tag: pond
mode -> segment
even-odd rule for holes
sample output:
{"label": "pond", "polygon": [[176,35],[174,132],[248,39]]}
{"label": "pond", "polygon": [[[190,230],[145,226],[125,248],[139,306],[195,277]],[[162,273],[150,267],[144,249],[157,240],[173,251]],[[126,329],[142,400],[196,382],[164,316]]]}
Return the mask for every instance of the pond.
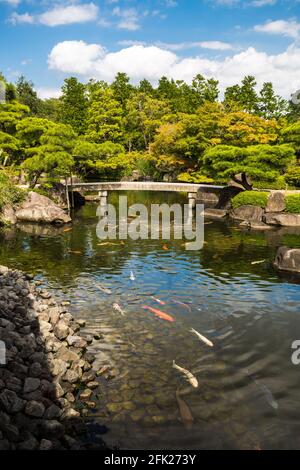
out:
{"label": "pond", "polygon": [[[101,392],[95,397],[96,408],[90,411],[87,419],[108,429],[103,438],[110,447],[129,449],[300,449],[300,366],[291,364],[292,342],[300,338],[300,279],[279,275],[272,266],[277,248],[282,245],[300,247],[300,235],[288,229],[254,232],[228,221],[206,221],[204,248],[199,251],[187,251],[181,240],[126,240],[122,244],[117,240],[110,245],[102,244],[96,235],[97,205],[91,203],[76,212],[72,230],[27,225],[17,229],[7,229],[0,232],[0,263],[32,273],[58,297],[70,300],[72,315],[86,320],[85,334],[99,333],[101,339],[92,343],[91,350],[96,356],[97,368],[111,363],[115,379],[102,382]],[[133,193],[129,195],[130,202],[186,202],[185,195]],[[192,387],[182,373],[172,367],[174,359],[178,365],[192,372],[199,382],[198,388]],[[163,321],[144,306],[157,309],[173,317],[174,322]],[[213,342],[213,347],[209,347],[191,332],[192,327]],[[116,302],[124,309],[124,316],[112,308]],[[184,419],[187,408],[193,419]],[[110,198],[116,202],[117,194]]]}

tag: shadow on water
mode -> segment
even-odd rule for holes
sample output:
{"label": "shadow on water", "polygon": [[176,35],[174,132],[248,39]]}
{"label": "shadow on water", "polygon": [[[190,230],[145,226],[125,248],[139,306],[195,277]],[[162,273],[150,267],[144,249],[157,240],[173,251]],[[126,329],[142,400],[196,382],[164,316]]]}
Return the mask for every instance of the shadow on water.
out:
{"label": "shadow on water", "polygon": [[[126,448],[180,448],[184,449],[227,448],[249,449],[260,448],[300,448],[299,433],[300,420],[298,392],[300,380],[297,368],[291,362],[291,343],[300,337],[299,301],[300,295],[298,280],[276,273],[272,264],[278,247],[282,245],[300,247],[300,235],[296,230],[283,229],[261,232],[250,231],[231,222],[214,221],[205,225],[205,245],[199,253],[186,251],[182,240],[150,240],[101,243],[96,234],[96,204],[88,204],[76,214],[72,230],[28,226],[1,232],[0,262],[35,273],[42,284],[59,295],[67,296],[72,302],[72,315],[87,319],[86,333],[99,334],[101,341],[91,347],[99,367],[110,364],[115,379],[104,383],[98,405],[90,417],[94,423],[106,423],[110,430],[106,437],[108,445]],[[129,202],[186,202],[183,196],[133,193]],[[176,398],[177,389],[193,415],[192,429],[185,429]],[[193,372],[199,382],[199,388],[194,390],[172,366],[173,361]],[[164,322],[142,307],[146,305],[158,309],[174,318],[174,323]],[[189,331],[192,327],[213,341],[214,347],[210,348],[203,344]],[[124,317],[112,309],[116,301],[124,311]],[[135,280],[130,280],[132,270]]]}

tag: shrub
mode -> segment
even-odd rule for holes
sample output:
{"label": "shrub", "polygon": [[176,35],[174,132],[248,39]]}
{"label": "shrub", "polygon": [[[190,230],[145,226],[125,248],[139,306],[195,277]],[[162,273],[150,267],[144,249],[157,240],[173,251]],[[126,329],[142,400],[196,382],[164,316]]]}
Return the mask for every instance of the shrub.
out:
{"label": "shrub", "polygon": [[3,207],[7,205],[16,204],[20,202],[24,199],[25,195],[25,191],[19,188],[12,184],[8,178],[4,173],[0,173],[0,212]]}
{"label": "shrub", "polygon": [[207,184],[212,183],[215,181],[213,179],[208,177],[198,172],[191,173],[185,172],[183,173],[182,173],[177,176],[177,180],[181,182],[194,183],[200,183]]}
{"label": "shrub", "polygon": [[287,186],[287,184],[286,180],[284,176],[279,176],[277,179],[271,182],[269,181],[256,181],[253,183],[253,187],[257,189],[264,189],[281,190],[285,190]]}
{"label": "shrub", "polygon": [[291,213],[299,213],[300,215],[300,195],[296,194],[292,195],[285,196],[287,197],[285,199],[286,203],[286,212]]}
{"label": "shrub", "polygon": [[244,205],[249,205],[258,206],[264,208],[267,206],[268,198],[269,194],[267,192],[249,191],[244,191],[235,196],[232,200],[232,205],[234,209]]}
{"label": "shrub", "polygon": [[300,187],[300,166],[292,166],[288,168],[285,174],[285,179],[288,184],[296,187]]}

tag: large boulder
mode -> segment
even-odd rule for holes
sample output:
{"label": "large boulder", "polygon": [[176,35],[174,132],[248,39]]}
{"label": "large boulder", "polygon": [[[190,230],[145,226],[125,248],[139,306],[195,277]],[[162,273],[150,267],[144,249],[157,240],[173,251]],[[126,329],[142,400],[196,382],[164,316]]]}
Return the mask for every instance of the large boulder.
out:
{"label": "large boulder", "polygon": [[292,249],[285,246],[278,249],[274,263],[274,265],[278,270],[300,273],[300,249]]}
{"label": "large boulder", "polygon": [[63,224],[71,222],[71,218],[58,206],[50,199],[47,197],[34,192],[30,192],[26,200],[22,203],[18,209],[15,214],[18,221],[22,222],[26,222],[58,224]]}
{"label": "large boulder", "polygon": [[285,193],[281,191],[272,191],[269,196],[267,205],[266,210],[267,213],[271,213],[282,212],[284,211],[286,207],[285,200]]}
{"label": "large boulder", "polygon": [[12,206],[8,205],[5,205],[1,212],[0,222],[10,225],[15,225],[17,222],[17,220],[14,209]]}
{"label": "large boulder", "polygon": [[266,213],[263,218],[263,220],[266,224],[278,226],[296,227],[300,227],[300,214],[278,213]]}
{"label": "large boulder", "polygon": [[264,211],[261,207],[250,205],[243,205],[231,211],[231,214],[230,214],[233,219],[239,220],[243,220],[251,222],[261,222],[263,217]]}

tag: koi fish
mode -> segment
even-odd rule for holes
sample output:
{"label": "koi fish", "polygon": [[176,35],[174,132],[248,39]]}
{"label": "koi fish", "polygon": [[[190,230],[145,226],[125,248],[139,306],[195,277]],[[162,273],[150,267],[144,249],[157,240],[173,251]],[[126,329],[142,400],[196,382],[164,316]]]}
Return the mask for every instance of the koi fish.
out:
{"label": "koi fish", "polygon": [[180,396],[178,390],[176,392],[176,398],[178,405],[181,417],[181,419],[186,429],[191,429],[194,420],[192,415],[190,409],[187,404]]}
{"label": "koi fish", "polygon": [[113,246],[118,245],[117,243],[107,242],[102,242],[104,243],[99,243],[98,246]]}
{"label": "koi fish", "polygon": [[166,251],[170,250],[169,249],[167,245],[163,245],[162,249]]}
{"label": "koi fish", "polygon": [[97,284],[96,287],[100,290],[106,294],[112,294],[112,291],[109,289],[105,287],[100,284]]}
{"label": "koi fish", "polygon": [[199,332],[192,328],[191,329],[190,331],[196,335],[199,339],[207,345],[211,347],[213,347],[214,346],[212,342],[204,336],[199,333]]}
{"label": "koi fish", "polygon": [[73,230],[73,228],[67,228],[62,231],[65,233],[69,232]]}
{"label": "koi fish", "polygon": [[198,388],[198,381],[194,375],[189,371],[186,369],[179,366],[175,363],[175,360],[173,360],[173,368],[177,369],[180,372],[184,375],[188,381],[194,388]]}
{"label": "koi fish", "polygon": [[125,314],[121,307],[120,308],[119,304],[115,303],[113,305],[113,309],[119,313],[123,316],[125,316]]}
{"label": "koi fish", "polygon": [[131,281],[135,281],[136,278],[135,277],[133,271],[130,271],[130,279]]}
{"label": "koi fish", "polygon": [[68,253],[73,254],[82,255],[82,252],[80,251],[75,251],[69,250]]}
{"label": "koi fish", "polygon": [[255,261],[250,264],[252,265],[256,265],[264,263],[266,260],[265,259],[260,261]]}
{"label": "koi fish", "polygon": [[174,322],[175,321],[173,317],[157,309],[148,306],[144,306],[141,308],[149,310],[151,312],[156,316],[162,319],[170,322]]}
{"label": "koi fish", "polygon": [[261,384],[258,380],[254,380],[254,381],[258,387],[259,387],[265,396],[266,399],[269,404],[272,408],[277,410],[279,407],[279,406],[274,397],[271,391],[265,384]]}
{"label": "koi fish", "polygon": [[151,298],[161,305],[166,305],[166,302],[163,301],[159,299],[154,297],[153,295]]}
{"label": "koi fish", "polygon": [[173,302],[182,306],[186,308],[190,311],[191,311],[191,307],[187,304],[182,302],[175,299],[172,299],[172,303]]}

